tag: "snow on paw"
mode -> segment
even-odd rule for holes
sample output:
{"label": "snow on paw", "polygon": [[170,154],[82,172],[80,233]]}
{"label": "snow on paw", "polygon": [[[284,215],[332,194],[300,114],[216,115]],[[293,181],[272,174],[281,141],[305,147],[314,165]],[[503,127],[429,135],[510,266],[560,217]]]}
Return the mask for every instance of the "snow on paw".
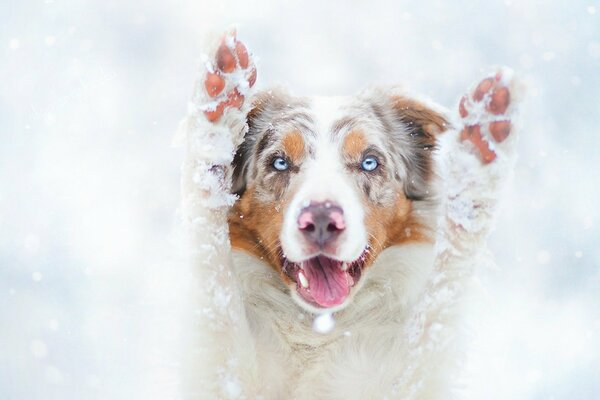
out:
{"label": "snow on paw", "polygon": [[219,74],[211,72],[207,72],[205,80],[205,88],[207,92],[210,97],[214,97],[221,93],[225,85],[225,81]]}
{"label": "snow on paw", "polygon": [[241,109],[250,89],[256,83],[256,67],[253,59],[243,42],[238,40],[236,32],[232,31],[223,35],[212,58],[206,61],[204,65],[205,70],[203,79],[204,97],[200,108],[207,120],[214,123],[219,121],[229,108]]}
{"label": "snow on paw", "polygon": [[507,68],[501,68],[492,75],[487,77],[482,80],[459,101],[458,109],[463,127],[459,139],[464,142],[469,142],[485,164],[490,163],[496,159],[499,146],[511,135],[513,115],[516,108],[512,94],[514,89],[513,72]]}
{"label": "snow on paw", "polygon": [[480,125],[472,125],[470,126],[466,126],[461,132],[461,140],[467,140],[471,142],[475,147],[479,153],[484,163],[489,163],[496,158],[496,153],[490,148],[489,144],[486,140],[482,138]]}

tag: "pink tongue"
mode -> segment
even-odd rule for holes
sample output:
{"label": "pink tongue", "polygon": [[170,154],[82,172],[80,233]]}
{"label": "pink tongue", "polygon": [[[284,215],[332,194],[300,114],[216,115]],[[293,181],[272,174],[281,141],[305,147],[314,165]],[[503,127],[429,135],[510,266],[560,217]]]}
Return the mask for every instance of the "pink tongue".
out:
{"label": "pink tongue", "polygon": [[324,256],[319,256],[304,263],[304,271],[310,286],[310,293],[316,303],[324,307],[329,307],[341,304],[347,298],[350,288],[350,284],[347,278],[347,272],[341,270],[341,262],[330,259]]}

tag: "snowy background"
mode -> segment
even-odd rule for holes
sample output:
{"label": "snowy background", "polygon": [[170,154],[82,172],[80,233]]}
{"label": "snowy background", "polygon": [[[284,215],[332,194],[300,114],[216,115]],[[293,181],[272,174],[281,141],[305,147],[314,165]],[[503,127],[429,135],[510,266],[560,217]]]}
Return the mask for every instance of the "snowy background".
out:
{"label": "snowy background", "polygon": [[524,116],[518,170],[490,242],[500,266],[482,279],[488,294],[483,308],[489,316],[474,333],[470,394],[473,399],[552,399],[587,400],[600,398],[600,152],[600,1],[516,0],[482,2],[461,1],[238,1],[183,1],[138,3],[131,1],[2,1],[0,16],[0,399],[127,399],[170,398],[176,391],[177,361],[172,352],[177,337],[176,320],[179,283],[168,273],[178,266],[175,227],[182,150],[170,148],[171,137],[184,114],[198,70],[201,40],[206,32],[237,23],[241,37],[260,58],[259,87],[281,82],[299,94],[350,94],[370,83],[399,83],[452,107],[463,90],[489,65],[504,64],[514,67],[529,84],[529,99]]}

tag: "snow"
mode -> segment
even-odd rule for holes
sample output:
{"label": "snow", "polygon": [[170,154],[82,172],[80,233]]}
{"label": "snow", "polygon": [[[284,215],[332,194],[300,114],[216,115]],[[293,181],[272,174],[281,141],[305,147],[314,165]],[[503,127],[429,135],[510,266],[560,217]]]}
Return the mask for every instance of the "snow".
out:
{"label": "snow", "polygon": [[31,354],[36,358],[45,358],[47,355],[47,347],[45,343],[39,340],[36,340],[32,341],[30,346]]}
{"label": "snow", "polygon": [[335,321],[331,313],[323,313],[316,316],[313,321],[313,327],[312,325],[314,331],[321,334],[325,334],[329,333],[334,329],[335,325]]}
{"label": "snow", "polygon": [[12,50],[16,50],[20,47],[20,43],[19,39],[15,38],[11,38],[9,42],[9,48]]}
{"label": "snow", "polygon": [[600,43],[595,41],[592,41],[588,43],[587,47],[587,51],[590,57],[594,59],[600,59]]}
{"label": "snow", "polygon": [[[401,83],[450,107],[465,88],[492,64],[511,65],[528,83],[530,99],[525,109],[516,176],[505,196],[490,243],[499,266],[481,275],[487,298],[474,305],[482,320],[473,330],[469,399],[600,399],[600,309],[599,188],[596,183],[600,160],[597,150],[600,88],[598,46],[600,39],[598,4],[586,1],[493,1],[475,5],[471,2],[403,2],[379,0],[350,6],[341,0],[307,5],[299,0],[213,3],[187,1],[175,7],[168,3],[96,2],[13,2],[0,17],[0,71],[4,77],[0,100],[0,335],[0,399],[177,399],[177,315],[183,283],[172,272],[181,266],[173,227],[180,199],[179,180],[183,148],[168,148],[201,66],[199,37],[237,21],[239,35],[260,58],[258,86],[282,82],[297,94],[348,95],[372,83]],[[30,350],[34,340],[45,344],[47,355],[38,359]],[[551,253],[544,263],[537,263],[540,250]],[[45,45],[46,36],[55,38],[52,46]],[[36,282],[32,277],[37,271],[44,278]],[[543,61],[546,53],[555,54],[551,61]]]}

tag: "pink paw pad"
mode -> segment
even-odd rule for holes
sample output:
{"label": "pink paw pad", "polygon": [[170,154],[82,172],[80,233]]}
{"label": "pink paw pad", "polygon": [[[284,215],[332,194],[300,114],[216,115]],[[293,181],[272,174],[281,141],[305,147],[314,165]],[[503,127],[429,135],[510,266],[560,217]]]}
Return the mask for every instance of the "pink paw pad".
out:
{"label": "pink paw pad", "polygon": [[204,114],[208,121],[215,122],[219,120],[227,108],[241,108],[245,99],[244,93],[246,88],[250,88],[256,83],[257,72],[252,58],[244,44],[237,39],[236,31],[223,35],[213,60],[208,63],[204,83],[205,92],[215,101],[209,109],[205,109]]}
{"label": "pink paw pad", "polygon": [[500,143],[507,139],[511,132],[512,124],[510,118],[506,113],[511,103],[511,93],[508,85],[510,79],[504,79],[503,72],[499,71],[493,76],[482,79],[472,92],[465,95],[461,98],[458,108],[459,114],[463,121],[464,127],[460,135],[461,141],[469,141],[474,145],[484,163],[491,163],[496,157],[496,153],[493,148],[492,142]]}

